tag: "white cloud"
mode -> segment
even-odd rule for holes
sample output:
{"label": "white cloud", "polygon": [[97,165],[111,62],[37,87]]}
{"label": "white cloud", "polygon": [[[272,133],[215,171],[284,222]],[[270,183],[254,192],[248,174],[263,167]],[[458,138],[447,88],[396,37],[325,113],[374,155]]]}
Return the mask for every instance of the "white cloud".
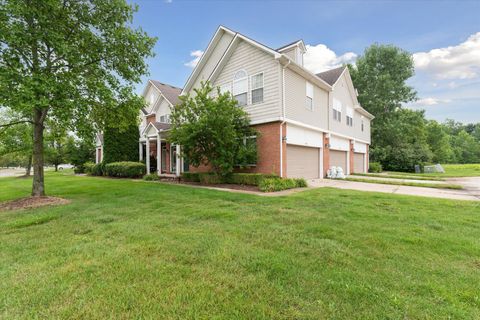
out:
{"label": "white cloud", "polygon": [[186,63],[183,64],[188,67],[193,68],[197,65],[202,55],[203,55],[203,51],[199,50],[194,50],[196,51],[192,51],[190,54],[191,57],[195,57],[192,60]]}
{"label": "white cloud", "polygon": [[409,105],[412,106],[416,106],[420,107],[437,105],[443,103],[447,103],[451,102],[451,99],[440,99],[432,97],[426,97],[428,98],[423,98],[418,100],[411,104]]}
{"label": "white cloud", "polygon": [[307,50],[304,56],[304,66],[309,70],[315,73],[317,73],[338,67],[344,64],[349,63],[353,63],[356,59],[358,55],[353,52],[347,52],[342,55],[338,56],[333,50],[329,49],[325,44],[319,44],[314,46],[310,45],[306,45]]}
{"label": "white cloud", "polygon": [[173,0],[164,0],[165,3],[172,3]]}
{"label": "white cloud", "polygon": [[416,69],[424,71],[432,75],[438,79],[469,79],[477,77],[480,75],[480,31],[478,33],[471,35],[466,41],[455,46],[451,46],[443,48],[434,49],[427,52],[418,52],[413,55]]}

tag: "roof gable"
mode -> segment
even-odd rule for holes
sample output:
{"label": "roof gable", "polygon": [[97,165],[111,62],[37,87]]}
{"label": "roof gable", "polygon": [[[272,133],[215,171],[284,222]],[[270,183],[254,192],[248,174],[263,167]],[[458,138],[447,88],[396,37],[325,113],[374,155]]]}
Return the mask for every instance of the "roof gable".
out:
{"label": "roof gable", "polygon": [[336,68],[319,73],[315,74],[317,76],[326,82],[331,86],[332,86],[336,83],[343,73],[347,67],[346,66],[343,66]]}

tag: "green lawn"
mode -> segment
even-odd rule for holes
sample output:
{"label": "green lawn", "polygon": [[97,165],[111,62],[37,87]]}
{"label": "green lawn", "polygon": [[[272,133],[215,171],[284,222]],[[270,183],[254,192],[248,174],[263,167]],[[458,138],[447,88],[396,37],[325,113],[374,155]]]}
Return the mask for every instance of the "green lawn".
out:
{"label": "green lawn", "polygon": [[[462,185],[443,183],[429,183],[425,182],[405,181],[398,180],[398,178],[394,178],[390,180],[374,179],[365,178],[361,176],[359,177],[352,175],[345,178],[344,180],[351,181],[380,184],[393,185],[409,186],[422,187],[430,188],[445,189],[452,189],[456,190],[463,189]],[[408,180],[413,180],[411,179],[405,179]]]}
{"label": "green lawn", "polygon": [[[265,197],[149,182],[86,177],[49,173],[47,177],[47,193],[72,200],[70,205],[15,212],[0,212],[0,318],[5,319],[160,319],[480,319],[480,208],[478,203],[328,189],[309,190],[284,197]],[[0,180],[0,201],[23,197],[30,192],[30,179],[4,178]]]}
{"label": "green lawn", "polygon": [[445,173],[425,173],[417,174],[413,173],[395,172],[389,172],[389,174],[396,175],[418,176],[429,177],[438,177],[442,178],[455,177],[467,177],[480,176],[480,164],[441,164],[445,171]]}

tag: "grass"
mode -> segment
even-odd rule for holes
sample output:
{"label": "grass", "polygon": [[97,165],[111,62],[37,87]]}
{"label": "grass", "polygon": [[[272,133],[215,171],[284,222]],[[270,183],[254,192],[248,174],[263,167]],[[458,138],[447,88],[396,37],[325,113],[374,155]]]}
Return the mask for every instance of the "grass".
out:
{"label": "grass", "polygon": [[[75,176],[58,173],[47,173],[48,194],[71,199],[69,205],[0,213],[0,318],[12,319],[286,319],[480,319],[480,206],[474,202],[445,200],[323,188],[310,190],[283,197],[266,197],[158,183]],[[4,177],[0,182],[0,202],[23,197],[29,193],[31,180]]]}
{"label": "grass", "polygon": [[449,189],[453,189],[458,190],[464,188],[460,185],[444,183],[429,183],[405,181],[386,180],[378,179],[369,179],[350,176],[345,178],[345,180],[352,181],[370,183],[380,184],[393,185],[407,186],[424,187],[428,188]]}
{"label": "grass", "polygon": [[400,172],[386,172],[390,175],[405,175],[415,177],[430,177],[428,178],[435,177],[443,178],[460,177],[471,177],[480,176],[480,164],[441,164],[445,171],[445,173],[420,173],[420,174]]}
{"label": "grass", "polygon": [[422,176],[407,175],[407,173],[395,174],[387,172],[383,173],[355,173],[351,175],[354,176],[365,176],[369,177],[388,178],[393,179],[412,180],[433,181],[444,181],[444,179],[440,177],[434,177]]}

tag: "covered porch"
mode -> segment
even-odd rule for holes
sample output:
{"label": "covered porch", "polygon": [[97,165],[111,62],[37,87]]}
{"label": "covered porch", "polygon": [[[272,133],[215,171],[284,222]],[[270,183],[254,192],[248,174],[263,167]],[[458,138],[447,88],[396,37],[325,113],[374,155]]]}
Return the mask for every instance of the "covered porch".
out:
{"label": "covered porch", "polygon": [[[164,123],[152,122],[142,131],[139,143],[139,160],[146,163],[147,174],[153,173],[157,173],[158,175],[176,177],[180,176],[183,171],[188,171],[188,166],[179,155],[180,153],[180,145],[171,144],[167,139],[170,125]],[[187,170],[184,170],[183,166],[187,165]]]}

